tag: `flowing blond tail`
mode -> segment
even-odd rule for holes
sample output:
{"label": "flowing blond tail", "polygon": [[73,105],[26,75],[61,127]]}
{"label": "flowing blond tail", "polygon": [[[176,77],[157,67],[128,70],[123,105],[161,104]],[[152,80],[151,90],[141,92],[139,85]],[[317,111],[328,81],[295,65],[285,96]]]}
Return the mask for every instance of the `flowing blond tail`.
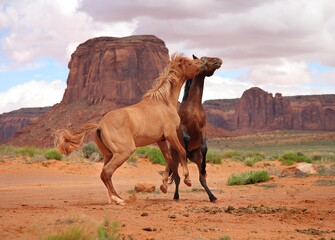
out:
{"label": "flowing blond tail", "polygon": [[87,123],[82,125],[77,129],[72,130],[66,129],[62,129],[56,130],[55,135],[55,139],[54,143],[59,152],[63,154],[68,156],[71,152],[79,148],[82,144],[85,136],[90,132],[99,128],[98,124],[91,123]]}

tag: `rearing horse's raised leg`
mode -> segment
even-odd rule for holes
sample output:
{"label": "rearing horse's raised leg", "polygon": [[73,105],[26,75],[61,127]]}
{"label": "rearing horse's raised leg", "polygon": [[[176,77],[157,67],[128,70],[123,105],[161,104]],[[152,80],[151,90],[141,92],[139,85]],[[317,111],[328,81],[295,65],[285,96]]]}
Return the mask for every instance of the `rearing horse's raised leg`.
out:
{"label": "rearing horse's raised leg", "polygon": [[[186,156],[187,158],[189,153],[188,149],[188,145],[190,141],[190,137],[189,134],[188,134],[186,129],[183,129],[181,132],[184,144],[185,146]],[[172,156],[174,160],[179,159],[179,156],[175,155],[176,156]],[[173,171],[172,170],[170,167],[169,176],[172,176]],[[179,162],[181,161],[176,161]],[[178,169],[178,166],[177,167]]]}
{"label": "rearing horse's raised leg", "polygon": [[192,184],[191,185],[191,181],[189,178],[189,171],[187,165],[186,156],[186,152],[183,146],[181,145],[177,136],[177,132],[176,131],[170,136],[165,138],[170,142],[171,146],[172,147],[178,152],[181,162],[183,168],[184,182],[186,185],[190,187]]}
{"label": "rearing horse's raised leg", "polygon": [[171,164],[172,159],[171,156],[168,146],[166,142],[166,140],[164,140],[157,142],[157,143],[165,159],[166,163],[166,167],[162,177],[162,184],[160,187],[160,188],[163,193],[167,193],[168,184],[167,183],[169,175],[169,171]]}

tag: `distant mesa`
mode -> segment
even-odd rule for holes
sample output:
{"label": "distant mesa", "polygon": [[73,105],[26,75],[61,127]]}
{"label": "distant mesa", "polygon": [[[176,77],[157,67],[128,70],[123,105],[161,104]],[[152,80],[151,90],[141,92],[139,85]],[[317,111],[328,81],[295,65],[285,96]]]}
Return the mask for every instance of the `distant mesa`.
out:
{"label": "distant mesa", "polygon": [[[62,127],[75,128],[86,122],[98,122],[108,111],[139,102],[142,96],[151,88],[154,81],[168,63],[169,54],[164,42],[160,39],[151,35],[141,35],[122,38],[106,37],[93,38],[79,45],[72,55],[68,66],[70,70],[67,81],[67,88],[60,103],[48,108],[39,108],[35,111],[30,108],[29,113],[19,113],[21,110],[0,115],[1,142],[6,139],[5,143],[19,146],[32,145],[43,147],[53,147],[53,131]],[[335,95],[324,95],[283,97],[280,93],[272,94],[255,87],[245,91],[240,99],[205,100],[204,106],[207,117],[207,134],[209,138],[218,138],[258,132],[284,129],[305,130],[335,130]],[[93,140],[93,135],[85,140],[85,142]],[[15,132],[14,136],[10,136]]]}
{"label": "distant mesa", "polygon": [[38,118],[46,113],[51,110],[51,107],[40,107],[38,108],[24,108],[7,113],[4,113],[0,115],[0,142],[4,141],[8,139],[14,135],[17,131],[27,126],[31,123],[37,120]]}
{"label": "distant mesa", "polygon": [[219,127],[232,131],[238,135],[264,131],[281,130],[308,130],[335,131],[335,94],[283,97],[281,93],[276,93],[274,97],[272,93],[269,93],[257,87],[253,87],[245,91],[240,99],[220,100],[211,100],[204,103],[207,116],[207,122]]}
{"label": "distant mesa", "polygon": [[85,98],[89,104],[96,104],[105,101],[109,101],[119,104],[129,105],[139,102],[141,98],[152,86],[153,81],[162,72],[163,68],[167,65],[169,58],[168,50],[163,41],[154,36],[133,36],[124,38],[102,37],[91,39],[82,44],[80,44],[72,55],[68,66],[70,70],[67,81],[67,86],[63,98],[62,103],[67,104],[71,104]]}
{"label": "distant mesa", "polygon": [[70,70],[67,81],[67,88],[63,96],[61,103],[53,106],[51,111],[44,115],[31,125],[20,130],[10,139],[5,143],[16,145],[34,145],[46,147],[53,146],[53,138],[52,134],[53,130],[63,127],[77,127],[81,124],[89,121],[98,122],[105,113],[111,110],[138,102],[144,94],[151,88],[154,81],[159,75],[167,64],[169,59],[169,54],[164,42],[160,39],[151,35],[141,35],[121,38],[109,37],[100,37],[91,39],[79,45],[72,55],[68,66]]}

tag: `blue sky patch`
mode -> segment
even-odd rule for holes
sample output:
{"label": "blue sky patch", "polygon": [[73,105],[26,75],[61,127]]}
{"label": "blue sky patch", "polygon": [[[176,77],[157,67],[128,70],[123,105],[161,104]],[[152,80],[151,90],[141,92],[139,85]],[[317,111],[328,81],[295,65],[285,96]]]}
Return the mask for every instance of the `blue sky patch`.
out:
{"label": "blue sky patch", "polygon": [[[8,91],[11,87],[28,82],[34,79],[38,81],[44,81],[51,82],[55,80],[61,80],[64,82],[66,82],[69,71],[68,67],[66,65],[62,65],[54,59],[48,58],[44,58],[37,61],[42,63],[41,67],[34,69],[24,70],[20,70],[0,72],[0,92],[4,92]],[[0,62],[4,62],[1,60],[0,58]]]}

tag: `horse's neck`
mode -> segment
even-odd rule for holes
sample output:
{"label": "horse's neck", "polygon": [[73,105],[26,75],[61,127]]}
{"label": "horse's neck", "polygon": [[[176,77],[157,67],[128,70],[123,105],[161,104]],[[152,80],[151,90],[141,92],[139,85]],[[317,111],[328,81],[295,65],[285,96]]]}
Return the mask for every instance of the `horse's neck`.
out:
{"label": "horse's neck", "polygon": [[177,108],[179,96],[181,89],[182,85],[176,84],[174,84],[169,98],[170,98],[169,100],[171,101],[169,101],[175,108],[176,110]]}
{"label": "horse's neck", "polygon": [[198,75],[192,80],[192,84],[191,84],[187,99],[186,100],[190,103],[188,104],[198,105],[202,105],[202,98],[203,94],[204,82],[205,76],[199,75]]}

